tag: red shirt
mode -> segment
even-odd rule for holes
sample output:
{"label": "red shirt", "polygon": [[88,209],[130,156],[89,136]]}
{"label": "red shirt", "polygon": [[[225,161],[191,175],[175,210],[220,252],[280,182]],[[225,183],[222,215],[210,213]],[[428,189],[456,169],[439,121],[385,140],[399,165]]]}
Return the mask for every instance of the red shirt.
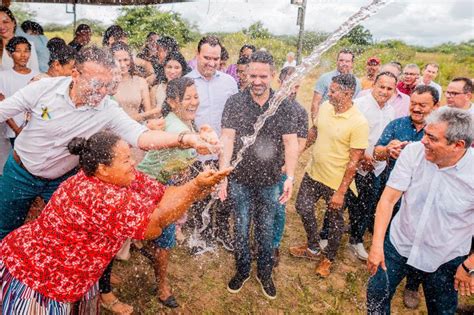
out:
{"label": "red shirt", "polygon": [[406,85],[403,81],[399,81],[401,82],[398,82],[397,87],[399,91],[409,96],[412,94],[417,85],[416,82],[412,85]]}
{"label": "red shirt", "polygon": [[121,187],[103,182],[95,177],[87,177],[82,171],[61,184],[37,220],[31,222],[10,233],[0,244],[0,257],[9,271],[14,277],[45,296],[61,302],[76,302],[98,281],[106,267],[127,238],[142,239],[152,214],[164,192],[164,186],[146,175],[137,171],[135,181],[128,187]]}

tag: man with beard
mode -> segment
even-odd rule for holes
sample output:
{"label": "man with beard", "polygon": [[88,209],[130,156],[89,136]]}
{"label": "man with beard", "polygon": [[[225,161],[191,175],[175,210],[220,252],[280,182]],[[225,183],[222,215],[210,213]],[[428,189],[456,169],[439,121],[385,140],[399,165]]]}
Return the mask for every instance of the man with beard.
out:
{"label": "man with beard", "polygon": [[[257,135],[255,142],[244,152],[242,160],[235,168],[229,180],[229,186],[225,180],[221,187],[220,196],[224,200],[229,192],[235,203],[235,249],[236,273],[229,282],[227,288],[230,293],[238,293],[249,278],[251,269],[250,238],[250,220],[253,218],[254,238],[257,243],[257,279],[260,283],[265,296],[270,299],[276,299],[276,290],[272,277],[273,262],[272,258],[275,214],[280,204],[284,204],[291,198],[298,153],[297,130],[293,107],[288,100],[283,100],[273,116],[269,117]],[[222,137],[223,151],[220,157],[219,164],[221,169],[227,168],[235,158],[244,144],[244,137],[254,135],[254,123],[269,107],[269,102],[274,93],[270,86],[275,73],[273,57],[267,52],[259,51],[252,54],[248,68],[249,88],[230,97],[225,106],[222,121]],[[281,169],[285,164],[286,179],[283,186],[283,193],[279,196],[280,189]]]}
{"label": "man with beard", "polygon": [[[307,148],[313,144],[311,161],[309,162],[298,193],[295,207],[303,223],[307,238],[307,243],[290,247],[290,254],[295,257],[318,261],[315,272],[322,277],[328,277],[331,272],[331,267],[336,257],[344,229],[344,211],[346,203],[357,193],[353,180],[360,160],[363,156],[368,144],[369,126],[366,119],[357,107],[353,105],[352,98],[356,88],[356,78],[351,74],[342,74],[332,78],[328,94],[329,100],[321,105],[320,112],[314,122],[312,134],[317,135],[316,139],[308,136]],[[323,238],[328,240],[327,245],[322,251],[315,213],[315,205],[321,197],[326,201],[327,207],[324,220],[327,233]]]}
{"label": "man with beard", "polygon": [[[425,119],[431,112],[438,108],[439,100],[439,96],[437,90],[430,86],[423,85],[415,88],[410,98],[410,115],[394,120],[387,125],[376,145],[374,152],[374,158],[378,161],[387,161],[387,167],[382,176],[381,188],[382,192],[401,152],[408,143],[420,141],[423,137],[426,123]],[[409,308],[413,309],[417,307],[419,303],[418,287],[421,282],[418,272],[409,272],[407,276],[407,281],[404,294],[404,304]],[[397,213],[401,202],[397,202],[394,208],[394,215]]]}
{"label": "man with beard", "polygon": [[[320,104],[328,100],[329,87],[332,81],[332,78],[341,74],[348,74],[352,73],[354,62],[355,55],[351,50],[347,49],[343,49],[338,52],[336,63],[336,70],[329,72],[323,74],[316,83],[313,96],[311,108],[311,118],[313,121],[316,117],[319,109]],[[356,84],[355,91],[353,97],[355,97],[361,89],[361,85],[360,81],[356,77]]]}

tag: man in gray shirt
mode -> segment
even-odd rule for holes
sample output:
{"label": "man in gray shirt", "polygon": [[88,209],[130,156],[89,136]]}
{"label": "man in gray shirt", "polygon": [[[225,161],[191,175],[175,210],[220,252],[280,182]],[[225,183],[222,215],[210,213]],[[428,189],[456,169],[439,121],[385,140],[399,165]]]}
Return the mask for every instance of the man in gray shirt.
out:
{"label": "man in gray shirt", "polygon": [[209,148],[218,141],[210,132],[198,134],[182,134],[176,135],[156,130],[149,130],[132,119],[112,100],[107,96],[114,83],[112,71],[116,66],[112,57],[108,51],[93,46],[80,51],[76,59],[76,65],[71,77],[45,78],[27,86],[0,103],[0,123],[20,113],[29,112],[32,118],[17,139],[17,144],[6,162],[3,175],[0,179],[0,241],[10,232],[23,224],[32,201],[39,195],[47,202],[60,183],[75,173],[75,169],[79,159],[68,152],[67,145],[74,137],[88,137],[103,129],[111,129],[132,145],[146,150],[177,146],[186,147],[193,147],[203,154],[209,153]]}

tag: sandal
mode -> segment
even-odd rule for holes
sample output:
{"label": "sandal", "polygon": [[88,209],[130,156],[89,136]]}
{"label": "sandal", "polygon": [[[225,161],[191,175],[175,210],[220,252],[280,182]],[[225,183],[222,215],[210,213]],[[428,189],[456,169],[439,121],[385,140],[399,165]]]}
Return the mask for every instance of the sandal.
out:
{"label": "sandal", "polygon": [[[107,303],[101,301],[101,306],[105,309],[115,314],[124,315],[129,315],[133,313],[133,307],[120,301],[118,298],[117,298],[112,301],[113,302]],[[117,311],[115,307],[119,305],[121,304],[127,307],[130,310]]]}

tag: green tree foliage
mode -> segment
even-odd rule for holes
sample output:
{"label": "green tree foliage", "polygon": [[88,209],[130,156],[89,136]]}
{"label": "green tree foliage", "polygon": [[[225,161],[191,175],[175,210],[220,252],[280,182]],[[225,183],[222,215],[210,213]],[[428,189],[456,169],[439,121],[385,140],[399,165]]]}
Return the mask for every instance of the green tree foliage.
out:
{"label": "green tree foliage", "polygon": [[271,38],[272,36],[268,29],[264,27],[262,22],[260,21],[259,21],[249,26],[249,28],[245,29],[245,27],[242,31],[243,33],[252,39],[260,39]]}
{"label": "green tree foliage", "polygon": [[348,39],[349,43],[353,45],[359,45],[364,46],[372,44],[373,39],[372,35],[369,30],[365,29],[362,25],[358,25],[352,29],[348,34],[343,37],[343,39]]}
{"label": "green tree foliage", "polygon": [[[93,34],[100,36],[102,36],[102,35],[106,28],[102,22],[97,20],[89,19],[79,19],[76,23],[76,27],[81,24],[86,24],[90,26],[92,30]],[[73,24],[71,21],[71,23],[64,25],[63,24],[49,23],[45,24],[43,27],[46,32],[73,32]]]}
{"label": "green tree foliage", "polygon": [[153,6],[142,6],[138,7],[125,7],[121,9],[121,15],[117,18],[116,23],[122,27],[129,35],[129,44],[136,48],[142,46],[148,33],[152,31],[164,36],[170,36],[175,38],[180,45],[184,44],[196,38],[196,34],[195,27],[182,18],[179,13],[166,12],[162,12]]}
{"label": "green tree foliage", "polygon": [[27,20],[34,20],[35,16],[36,16],[36,12],[32,10],[25,4],[16,3],[12,3],[11,7],[10,8],[14,15],[17,21],[18,25]]}

